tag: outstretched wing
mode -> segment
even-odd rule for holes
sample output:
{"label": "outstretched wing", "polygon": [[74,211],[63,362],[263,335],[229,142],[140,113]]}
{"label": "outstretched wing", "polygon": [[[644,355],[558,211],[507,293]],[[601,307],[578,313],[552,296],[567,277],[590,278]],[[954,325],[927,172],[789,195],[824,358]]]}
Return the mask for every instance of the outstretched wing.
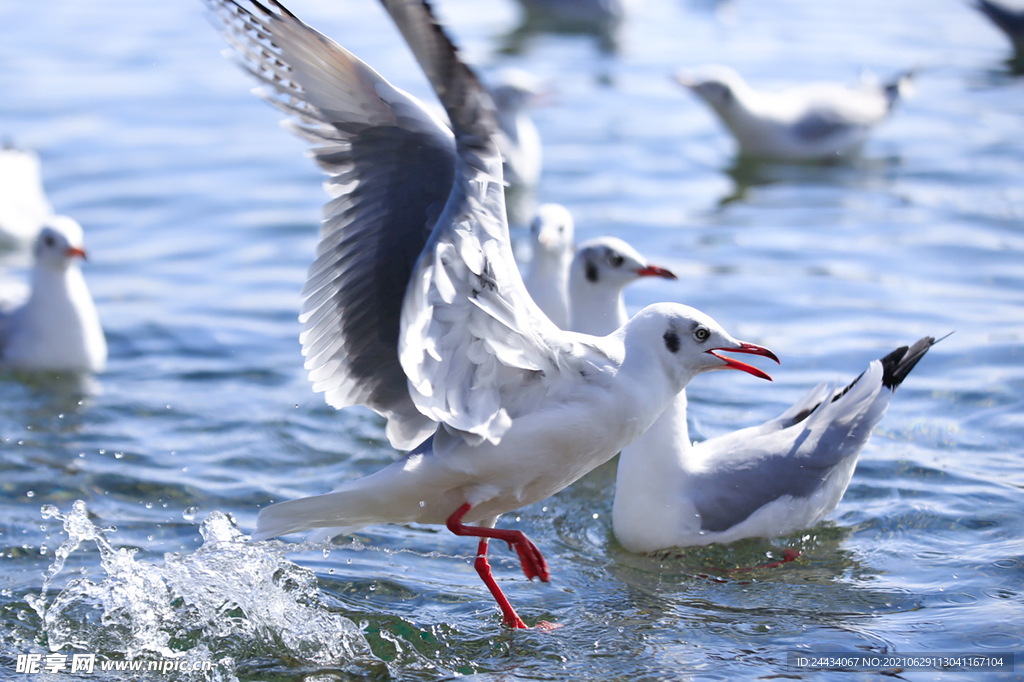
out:
{"label": "outstretched wing", "polygon": [[460,433],[468,442],[499,441],[515,416],[511,389],[521,396],[526,385],[544,386],[580,355],[571,340],[545,317],[528,295],[512,255],[505,212],[501,157],[495,142],[499,130],[491,97],[464,63],[423,0],[381,0],[408,43],[448,113],[455,134],[458,156],[451,196],[416,267],[405,298],[400,343],[400,359],[410,382],[410,394],[421,412]]}
{"label": "outstretched wing", "polygon": [[437,424],[417,410],[409,396],[407,380],[397,357],[403,297],[417,260],[451,192],[455,166],[455,144],[451,132],[415,98],[398,89],[341,46],[303,23],[275,0],[269,8],[253,0],[206,0],[224,27],[223,35],[233,48],[242,66],[263,83],[262,97],[291,116],[292,130],[314,143],[313,157],[330,176],[324,187],[333,198],[325,207],[316,260],[310,267],[303,294],[301,343],[314,389],[323,392],[328,403],[338,408],[363,403],[388,418],[388,438],[397,449],[410,449],[433,432]]}

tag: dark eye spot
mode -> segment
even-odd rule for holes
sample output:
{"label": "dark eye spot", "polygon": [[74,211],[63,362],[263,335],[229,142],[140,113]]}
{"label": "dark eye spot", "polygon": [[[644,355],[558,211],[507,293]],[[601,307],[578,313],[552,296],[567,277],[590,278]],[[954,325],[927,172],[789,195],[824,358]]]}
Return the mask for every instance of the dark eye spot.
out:
{"label": "dark eye spot", "polygon": [[671,330],[666,331],[663,337],[666,347],[671,353],[676,353],[679,351],[681,343],[678,335],[675,331],[670,329]]}
{"label": "dark eye spot", "polygon": [[53,247],[55,244],[55,239],[50,235],[46,235],[43,239],[44,244],[48,247]]}
{"label": "dark eye spot", "polygon": [[585,275],[588,281],[594,283],[598,282],[599,274],[597,266],[593,263],[588,261],[586,265]]}
{"label": "dark eye spot", "polygon": [[608,260],[613,267],[620,267],[624,261],[624,257],[618,253],[613,252],[609,254]]}
{"label": "dark eye spot", "polygon": [[707,340],[710,336],[710,331],[706,327],[700,326],[695,329],[693,333],[695,339],[699,342],[703,342]]}

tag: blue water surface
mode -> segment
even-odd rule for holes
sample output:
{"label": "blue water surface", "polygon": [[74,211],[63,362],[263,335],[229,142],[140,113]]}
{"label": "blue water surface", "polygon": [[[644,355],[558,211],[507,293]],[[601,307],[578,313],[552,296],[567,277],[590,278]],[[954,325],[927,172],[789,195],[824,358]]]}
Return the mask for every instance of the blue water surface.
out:
{"label": "blue water surface", "polygon": [[[1009,74],[1009,43],[982,16],[960,0],[813,2],[809,0],[648,0],[634,3],[618,37],[519,31],[522,10],[511,0],[438,0],[438,12],[468,60],[485,75],[503,66],[520,66],[546,79],[557,94],[553,105],[534,112],[546,149],[539,200],[565,203],[576,215],[578,238],[617,234],[681,279],[640,283],[627,292],[630,310],[661,300],[682,301],[708,312],[739,338],[770,346],[784,361],[771,385],[734,372],[698,377],[689,388],[693,436],[706,438],[774,417],[820,380],[852,380],[870,361],[922,336],[956,332],[933,349],[906,380],[866,449],[842,504],[819,526],[791,537],[643,556],[623,551],[610,533],[614,461],[556,496],[503,518],[502,526],[528,531],[552,564],[551,584],[527,583],[505,547],[491,548],[497,578],[524,618],[562,624],[556,631],[508,632],[470,564],[474,544],[433,526],[374,526],[327,549],[244,544],[261,505],[322,492],[395,461],[377,416],[360,408],[337,412],[310,390],[298,345],[298,297],[315,247],[323,176],[303,154],[304,144],[277,125],[281,115],[249,94],[253,82],[227,59],[202,2],[0,1],[0,136],[39,151],[52,204],[84,225],[91,261],[84,267],[110,342],[110,369],[92,382],[5,373],[0,381],[0,678],[32,679],[14,671],[18,654],[92,652],[104,660],[195,660],[217,665],[188,679],[290,680],[593,679],[877,679],[871,671],[814,673],[786,667],[786,651],[1021,653],[1024,639],[1024,81]],[[877,129],[858,160],[832,167],[739,164],[733,143],[707,109],[668,78],[676,67],[729,63],[763,88],[831,79],[855,84],[865,69],[883,78],[918,67],[916,93]],[[366,60],[394,83],[427,100],[430,90],[397,32],[373,0],[292,0],[289,9]],[[904,671],[902,680],[1014,678],[1014,674]],[[768,563],[787,549],[800,551],[798,560],[771,569],[731,570]],[[6,254],[3,279],[24,273],[24,255]],[[81,679],[125,679],[97,670]]]}

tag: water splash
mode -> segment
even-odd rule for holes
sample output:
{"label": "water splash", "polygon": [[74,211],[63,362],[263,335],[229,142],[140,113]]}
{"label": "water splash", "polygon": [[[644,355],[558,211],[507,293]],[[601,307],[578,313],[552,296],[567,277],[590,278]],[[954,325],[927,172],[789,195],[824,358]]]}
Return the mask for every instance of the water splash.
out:
{"label": "water splash", "polygon": [[[314,573],[285,559],[284,554],[295,549],[281,543],[250,543],[225,514],[214,511],[200,524],[203,546],[189,554],[167,553],[162,566],[135,559],[136,549],[113,548],[106,535],[114,529],[100,529],[89,520],[85,503],[77,500],[66,516],[50,504],[42,508],[43,517],[61,519],[67,538],[55,552],[55,559],[46,572],[40,596],[27,599],[39,615],[51,651],[69,647],[115,658],[177,657],[194,660],[210,660],[232,668],[234,659],[256,655],[286,656],[300,662],[323,665],[373,659],[369,645],[355,623],[329,610],[322,602]],[[83,578],[73,579],[47,606],[46,593],[67,559],[85,540],[96,543],[105,577],[99,583]]]}

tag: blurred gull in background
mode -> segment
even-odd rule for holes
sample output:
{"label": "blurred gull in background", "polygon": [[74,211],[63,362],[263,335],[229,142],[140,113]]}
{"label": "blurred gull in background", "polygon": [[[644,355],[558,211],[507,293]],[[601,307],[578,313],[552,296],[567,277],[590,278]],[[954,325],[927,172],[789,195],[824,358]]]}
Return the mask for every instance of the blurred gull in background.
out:
{"label": "blurred gull in background", "polygon": [[30,245],[42,227],[45,220],[53,214],[52,208],[45,194],[42,182],[40,161],[37,155],[31,151],[17,149],[7,146],[0,150],[0,243],[9,246]]}
{"label": "blurred gull in background", "polygon": [[741,156],[780,161],[831,161],[840,160],[858,151],[872,127],[886,118],[898,99],[907,93],[911,84],[911,75],[907,73],[884,85],[867,80],[854,88],[832,83],[813,84],[780,92],[762,92],[752,89],[734,69],[719,65],[712,65],[693,70],[680,70],[676,76],[677,82],[691,90],[711,107],[738,141]]}
{"label": "blurred gull in background", "polygon": [[540,309],[561,329],[569,329],[569,308],[568,277],[569,267],[573,257],[574,239],[574,223],[571,213],[560,204],[544,204],[539,207],[530,227],[530,239],[532,247],[532,258],[525,280],[526,289]]}
{"label": "blurred gull in background", "polygon": [[[774,537],[813,526],[838,505],[852,477],[858,457],[876,424],[880,421],[896,388],[936,340],[926,336],[909,348],[902,347],[875,363],[844,389],[824,383],[814,388],[782,415],[761,425],[695,443],[689,441],[686,392],[681,392],[648,430],[623,449],[619,461],[613,510],[613,530],[620,543],[628,550],[638,552],[733,541],[750,537]],[[587,257],[587,244],[580,246],[570,276],[573,329],[593,334],[611,332],[627,320],[622,289],[646,273],[623,264],[634,251],[628,244],[604,238],[604,250]]]}
{"label": "blurred gull in background", "polygon": [[254,540],[317,528],[356,528],[382,522],[444,524],[456,535],[480,538],[475,568],[500,606],[506,626],[526,627],[492,577],[486,554],[490,537],[515,548],[526,577],[549,581],[550,573],[540,550],[520,531],[493,528],[501,514],[547,498],[607,460],[642,432],[694,375],[711,370],[734,369],[767,378],[764,372],[715,351],[750,353],[776,359],[770,350],[735,340],[706,315],[685,306],[664,303],[644,309],[615,334],[600,338],[561,331],[544,316],[529,296],[514,262],[505,219],[499,131],[491,99],[420,0],[383,0],[450,116],[457,144],[454,178],[449,176],[452,131],[342,47],[305,25],[275,0],[273,12],[256,3],[210,0],[243,64],[266,84],[268,99],[295,117],[297,129],[315,143],[314,157],[331,176],[317,259],[309,270],[301,319],[306,326],[301,338],[311,378],[335,408],[364,403],[388,419],[387,437],[409,456],[368,477],[347,483],[335,492],[272,505],[260,511]]}
{"label": "blurred gull in background", "polygon": [[537,77],[521,69],[506,68],[497,72],[492,79],[490,91],[493,99],[501,132],[496,141],[504,159],[503,170],[506,187],[506,209],[510,225],[517,226],[524,225],[535,213],[535,190],[541,175],[542,165],[542,146],[540,136],[529,112],[530,107],[540,104],[549,91]]}
{"label": "blurred gull in background", "polygon": [[106,367],[107,345],[95,306],[78,264],[78,259],[85,259],[82,228],[77,222],[67,216],[50,216],[36,238],[33,252],[34,264],[31,273],[31,290],[26,301],[16,308],[13,301],[7,301],[0,313],[0,365],[22,369],[85,372],[100,372]]}
{"label": "blurred gull in background", "polygon": [[512,187],[524,186],[533,188],[540,179],[542,164],[542,148],[540,136],[529,114],[529,107],[547,92],[538,77],[520,69],[505,68],[495,74],[490,88],[496,109],[498,124],[504,134],[498,138],[499,148],[504,159],[503,170],[505,181]]}

